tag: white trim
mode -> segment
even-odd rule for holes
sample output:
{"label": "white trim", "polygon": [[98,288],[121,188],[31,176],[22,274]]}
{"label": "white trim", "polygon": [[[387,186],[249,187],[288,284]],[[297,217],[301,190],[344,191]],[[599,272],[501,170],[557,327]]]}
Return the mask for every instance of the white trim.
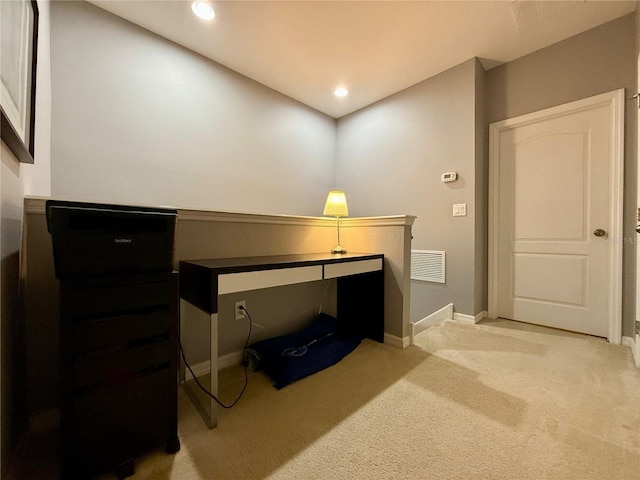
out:
{"label": "white trim", "polygon": [[[629,347],[633,356],[635,365],[636,367],[640,368],[640,349],[637,341],[632,337],[623,336],[621,339],[621,345]],[[635,337],[638,338],[638,336]]]}
{"label": "white trim", "polygon": [[498,182],[499,176],[499,145],[501,128],[494,123],[489,125],[489,166],[488,219],[488,307],[488,313],[491,318],[497,318],[498,302],[498,273],[499,269],[498,256],[499,222],[499,186]]}
{"label": "white trim", "polygon": [[[221,222],[226,223],[274,224],[288,225],[321,226],[335,228],[336,223],[335,218],[285,215],[274,215],[256,214],[236,212],[226,212],[182,209],[178,209],[178,220]],[[357,218],[341,218],[340,223],[341,227],[347,228],[352,227],[375,226],[411,226],[415,221],[416,217],[409,215],[397,215],[395,216],[365,217]]]}
{"label": "white trim", "polygon": [[487,311],[484,310],[475,315],[471,315],[454,312],[452,320],[464,323],[472,324],[476,324],[480,323],[483,319],[488,317]]}
{"label": "white trim", "polygon": [[463,323],[473,324],[477,324],[483,319],[487,317],[487,311],[483,311],[475,315],[470,315],[459,313],[454,313],[453,320]]}
{"label": "white trim", "polygon": [[[615,137],[612,142],[611,153],[614,163],[610,184],[613,198],[610,213],[612,221],[612,239],[623,239],[624,172],[624,112],[625,102],[623,88],[609,94],[613,112],[611,120],[611,124]],[[609,316],[609,326],[608,341],[614,344],[620,344],[622,333],[622,294],[623,242],[613,242],[611,253],[611,266],[609,274],[610,282],[610,296],[611,302]]]}
{"label": "white trim", "polygon": [[[270,224],[312,226],[319,226],[335,228],[335,218],[323,217],[265,214],[256,214],[237,212],[227,212],[187,209],[177,208],[179,221],[203,221],[229,223]],[[341,227],[412,226],[417,218],[411,215],[394,215],[392,216],[341,218]],[[45,202],[54,198],[49,197],[25,196],[24,203],[24,212],[31,214],[45,214]],[[136,204],[136,206],[154,207],[152,205],[142,205]],[[155,206],[166,208],[176,208],[169,206]],[[96,201],[88,201],[94,203]]]}
{"label": "white trim", "polygon": [[623,336],[621,339],[621,345],[629,347],[632,351],[634,354],[633,350],[635,349],[635,342],[633,338],[631,337]]}
{"label": "white trim", "polygon": [[[218,357],[218,370],[241,364],[243,360],[243,355],[242,351],[238,351]],[[197,377],[204,375],[209,374],[210,370],[210,364],[209,360],[207,360],[190,366]],[[185,377],[187,381],[193,378],[189,370],[186,368]]]}
{"label": "white trim", "polygon": [[242,350],[234,352],[218,357],[218,366],[219,370],[232,366],[241,364],[243,360],[243,352]]}
{"label": "white trim", "polygon": [[341,218],[340,223],[341,227],[355,227],[378,226],[412,226],[417,218],[416,216],[410,215],[396,215],[392,216],[363,217],[347,218]]}
{"label": "white trim", "polygon": [[[636,312],[633,324],[632,322],[635,341],[635,345],[632,350],[635,360],[636,367],[640,368],[640,324],[637,322],[640,322],[640,243],[636,241],[636,269],[635,273],[636,283]],[[635,133],[636,143],[640,145],[640,110],[636,110],[636,129]],[[640,207],[640,189],[638,189],[636,197],[636,202],[634,207]],[[637,149],[636,156],[636,165],[640,165],[640,149]],[[637,72],[640,76],[640,52],[637,58]],[[637,169],[637,173],[636,180],[640,180],[640,169]],[[640,102],[636,105],[640,108]],[[636,208],[636,212],[640,211],[640,209]],[[638,473],[640,476],[640,469]]]}
{"label": "white trim", "polygon": [[[237,351],[229,354],[218,357],[218,369],[220,370],[232,366],[241,364],[243,360],[243,351]],[[386,333],[384,335],[384,343],[402,349],[409,347],[411,343],[409,337],[404,337],[402,338]],[[210,362],[207,360],[190,366],[197,377],[209,374],[210,370]],[[185,375],[185,379],[190,380],[193,378],[189,370],[186,368]]]}
{"label": "white trim", "polygon": [[631,337],[623,336],[621,340],[621,344],[630,348],[634,358],[634,362],[636,367],[640,368],[640,336],[636,335],[635,338]]}
{"label": "white trim", "polygon": [[[210,370],[210,363],[207,359],[207,361],[201,362],[196,364],[190,365],[196,377],[200,377],[204,375],[209,374]],[[193,379],[193,376],[189,370],[189,369],[185,368],[185,380],[189,380]]]}
{"label": "white trim", "polygon": [[[624,89],[617,90],[494,123],[489,125],[489,183],[488,274],[488,317],[497,319],[498,299],[498,264],[499,210],[499,143],[501,131],[526,125],[542,119],[549,119],[606,105],[612,106],[611,126],[614,135],[611,147],[611,154],[613,159],[610,185],[611,203],[611,227],[610,238],[621,239],[623,230],[623,189],[624,167],[623,163],[624,141]],[[609,279],[610,297],[608,341],[614,344],[619,344],[621,340],[622,316],[622,242],[611,242]]]}
{"label": "white trim", "polygon": [[[243,360],[243,351],[237,351],[218,357],[218,370],[241,364]],[[404,349],[410,345],[410,337],[405,337],[401,338],[390,334],[384,333],[384,343],[396,347]],[[208,359],[204,361],[190,366],[197,377],[204,375],[209,374],[210,370],[210,363]],[[185,375],[185,379],[190,380],[193,378],[189,370],[186,368]]]}
{"label": "white trim", "polygon": [[455,312],[453,316],[453,320],[458,322],[470,324],[476,324],[475,317],[471,315],[463,314]]}
{"label": "white trim", "polygon": [[[221,370],[228,367],[241,364],[243,360],[243,351],[237,351],[218,357],[218,369]],[[384,343],[402,349],[407,348],[410,344],[410,337],[405,337],[401,338],[390,334],[384,333]],[[191,365],[191,368],[197,377],[201,377],[210,373],[210,364],[209,360],[205,360],[205,361]],[[185,380],[191,380],[193,377],[188,369],[185,369]],[[46,422],[48,428],[55,427],[57,424],[49,422]],[[57,413],[59,422],[59,411],[53,411],[53,413]],[[51,412],[44,412],[50,416]]]}
{"label": "white trim", "polygon": [[430,327],[440,323],[445,320],[453,320],[453,304],[449,302],[449,304],[433,313],[411,324],[411,329],[410,344],[414,346],[414,339],[416,335]]}
{"label": "white trim", "polygon": [[178,209],[178,219],[185,221],[204,221],[209,222],[232,223],[267,224],[292,225],[321,226],[335,227],[335,218],[280,215],[276,215],[254,214],[238,212],[229,212],[198,210],[182,209]]}
{"label": "white trim", "polygon": [[403,349],[409,347],[411,343],[410,342],[410,337],[399,337],[388,333],[384,333],[384,343],[395,347]]}

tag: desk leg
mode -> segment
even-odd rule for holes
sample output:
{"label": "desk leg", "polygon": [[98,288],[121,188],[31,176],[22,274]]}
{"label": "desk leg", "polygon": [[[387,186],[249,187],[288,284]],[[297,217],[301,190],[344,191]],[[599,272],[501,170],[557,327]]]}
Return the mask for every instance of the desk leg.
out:
{"label": "desk leg", "polygon": [[337,314],[339,319],[347,319],[352,323],[352,327],[361,333],[366,337],[382,343],[384,339],[384,270],[338,278],[337,297]]}
{"label": "desk leg", "polygon": [[[210,381],[208,386],[209,390],[214,396],[218,397],[218,315],[205,312],[192,305],[188,305],[187,301],[181,299],[181,325],[180,329],[182,344],[186,354],[186,347],[183,334],[189,325],[202,325],[208,322],[210,327],[210,335],[209,340],[210,348],[209,371]],[[180,381],[185,392],[188,396],[209,428],[213,428],[217,427],[218,405],[214,400],[199,389],[195,382],[191,380],[191,375],[187,376],[184,362],[181,357],[180,368]]]}
{"label": "desk leg", "polygon": [[[218,397],[218,313],[210,314],[210,392],[216,397]],[[218,412],[218,404],[213,398],[209,397],[210,410],[210,415],[208,424],[209,428],[214,428],[217,426]]]}

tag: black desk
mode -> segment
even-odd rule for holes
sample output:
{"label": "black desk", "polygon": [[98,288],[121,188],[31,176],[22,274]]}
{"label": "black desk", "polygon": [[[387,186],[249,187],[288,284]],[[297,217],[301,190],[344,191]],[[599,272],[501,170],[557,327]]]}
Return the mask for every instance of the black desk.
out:
{"label": "black desk", "polygon": [[[198,319],[186,317],[185,301],[197,307],[198,315],[210,323],[210,390],[214,395],[218,395],[218,296],[230,293],[337,278],[337,316],[339,320],[348,321],[366,337],[382,342],[384,335],[384,256],[380,254],[352,253],[343,254],[320,253],[308,254],[180,261],[181,333]],[[191,391],[190,397],[211,429],[217,425],[217,405],[213,399],[209,399],[208,406],[202,404]],[[185,380],[185,367],[181,362],[180,379],[189,392],[189,387]]]}

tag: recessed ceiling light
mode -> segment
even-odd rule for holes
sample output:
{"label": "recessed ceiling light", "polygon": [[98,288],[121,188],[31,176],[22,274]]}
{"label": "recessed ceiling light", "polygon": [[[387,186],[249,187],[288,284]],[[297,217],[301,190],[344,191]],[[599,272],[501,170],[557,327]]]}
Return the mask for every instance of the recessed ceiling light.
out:
{"label": "recessed ceiling light", "polygon": [[192,10],[194,14],[201,18],[207,20],[212,20],[215,16],[215,12],[212,7],[208,4],[204,2],[197,1],[192,3]]}
{"label": "recessed ceiling light", "polygon": [[337,88],[334,92],[334,95],[338,97],[343,97],[347,95],[348,95],[349,91],[345,88],[339,87],[341,88]]}

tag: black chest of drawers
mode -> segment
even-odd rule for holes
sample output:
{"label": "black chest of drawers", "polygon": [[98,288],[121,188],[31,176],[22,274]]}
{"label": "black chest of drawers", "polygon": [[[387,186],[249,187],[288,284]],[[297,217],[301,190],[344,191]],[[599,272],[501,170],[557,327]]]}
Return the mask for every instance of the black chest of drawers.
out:
{"label": "black chest of drawers", "polygon": [[117,469],[120,479],[134,473],[134,458],[146,450],[164,443],[169,454],[180,449],[177,431],[178,340],[178,273],[172,271],[175,228],[177,212],[170,209],[49,200],[46,205],[48,229],[52,237],[55,271],[60,284],[61,479],[87,478],[109,469]]}
{"label": "black chest of drawers", "polygon": [[110,468],[117,468],[120,478],[133,473],[133,458],[146,450],[164,444],[170,454],[180,449],[177,433],[177,273],[163,273],[61,281],[61,437],[62,453],[61,458],[62,478],[85,478]]}

